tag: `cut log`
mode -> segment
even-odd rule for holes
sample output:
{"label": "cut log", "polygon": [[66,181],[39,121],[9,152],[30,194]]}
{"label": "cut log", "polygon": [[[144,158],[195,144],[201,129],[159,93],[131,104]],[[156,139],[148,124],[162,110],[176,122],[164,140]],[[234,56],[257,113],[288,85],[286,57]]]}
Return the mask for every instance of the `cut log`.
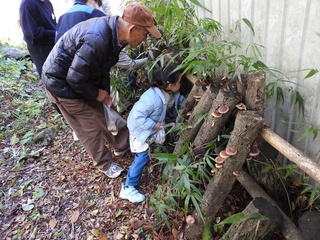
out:
{"label": "cut log", "polygon": [[320,183],[320,165],[316,163],[316,161],[311,159],[304,154],[304,153],[287,142],[278,135],[268,128],[264,128],[261,132],[261,137],[276,149],[288,159],[293,162],[300,168],[305,172],[312,178],[319,183]]}
{"label": "cut log", "polygon": [[264,72],[256,72],[258,73],[248,74],[241,74],[241,83],[245,86],[237,86],[239,92],[241,92],[244,97],[244,102],[249,110],[253,110],[257,112],[262,116],[264,116],[265,108],[265,90],[266,76]]}
{"label": "cut log", "polygon": [[185,76],[188,80],[189,81],[193,84],[196,84],[197,81],[199,81],[197,77],[194,75],[192,75],[188,73],[188,74],[185,75]]}
{"label": "cut log", "polygon": [[304,238],[301,232],[292,222],[287,216],[276,204],[264,191],[253,179],[249,174],[244,171],[241,171],[236,178],[247,191],[253,198],[260,197],[264,198],[278,208],[282,216],[283,222],[281,226],[281,232],[284,238],[290,240],[303,240]]}
{"label": "cut log", "polygon": [[[206,152],[205,145],[217,138],[220,133],[225,129],[226,124],[233,112],[236,107],[236,105],[240,100],[237,94],[233,92],[229,91],[225,91],[224,89],[221,89],[218,94],[216,98],[213,102],[209,111],[208,115],[205,120],[201,127],[192,144],[192,148],[196,155],[201,156]],[[220,113],[219,110],[220,107],[223,107],[227,109],[227,113]]]}
{"label": "cut log", "polygon": [[222,168],[219,169],[207,186],[203,197],[204,201],[201,205],[201,211],[204,218],[204,223],[202,220],[195,212],[193,215],[195,219],[195,223],[187,228],[185,228],[185,236],[189,239],[201,239],[202,231],[199,229],[212,229],[212,223],[216,214],[219,210],[230,191],[235,180],[235,176],[233,175],[233,171],[240,169],[244,163],[253,141],[258,135],[263,125],[263,118],[253,111],[244,111],[238,113],[236,117],[234,129],[231,134],[230,138],[227,145],[227,148],[233,148],[237,150],[236,155],[230,156],[225,162]]}
{"label": "cut log", "polygon": [[271,168],[270,171],[265,171],[266,168],[270,166],[278,165],[278,158],[279,154],[278,151],[265,141],[262,140],[262,142],[259,147],[255,148],[260,150],[261,154],[257,156],[251,157],[254,159],[247,160],[246,164],[248,172],[252,177],[266,192],[277,204],[286,214],[290,214],[290,205],[291,203],[286,193],[287,181],[282,176],[282,172],[276,171]]}
{"label": "cut log", "polygon": [[[233,223],[226,232],[221,239],[224,240],[237,240],[260,239],[270,239],[269,237],[275,232],[277,228],[282,225],[282,216],[277,207],[273,206],[270,202],[263,198],[257,197],[251,201],[243,212],[246,217],[247,218],[240,222]],[[268,218],[269,219],[263,220],[251,219],[250,215],[258,214],[257,213]]]}
{"label": "cut log", "polygon": [[213,86],[215,85],[210,85],[202,95],[201,99],[198,103],[194,108],[188,120],[188,123],[189,127],[179,133],[179,139],[176,144],[173,152],[178,155],[183,145],[186,141],[192,142],[198,132],[204,121],[203,117],[201,121],[202,114],[203,115],[208,112],[212,104],[218,93],[218,90],[214,87]]}
{"label": "cut log", "polygon": [[311,212],[307,212],[303,213],[301,217],[298,220],[299,229],[300,229],[302,233],[306,240],[312,240],[319,239],[320,235],[320,211],[313,211]]}
{"label": "cut log", "polygon": [[187,97],[185,102],[182,107],[181,107],[179,111],[183,116],[187,114],[187,113],[193,109],[196,103],[195,96],[202,96],[204,93],[206,89],[206,87],[202,85],[200,81],[197,81],[193,86],[190,92]]}

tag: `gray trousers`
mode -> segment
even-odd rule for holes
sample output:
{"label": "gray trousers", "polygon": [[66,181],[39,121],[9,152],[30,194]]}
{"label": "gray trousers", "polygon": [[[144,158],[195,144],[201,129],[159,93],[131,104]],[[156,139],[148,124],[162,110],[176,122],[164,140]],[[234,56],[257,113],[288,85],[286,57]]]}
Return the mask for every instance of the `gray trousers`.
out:
{"label": "gray trousers", "polygon": [[93,101],[89,101],[85,99],[69,99],[54,97],[50,92],[46,90],[46,93],[49,100],[57,104],[63,116],[76,134],[82,144],[89,155],[93,160],[95,166],[99,169],[104,171],[108,169],[113,161],[112,152],[106,147],[106,143],[116,151],[122,151],[129,148],[129,133],[127,127],[120,129],[117,135],[113,136],[107,129],[106,121],[102,103],[95,100]]}

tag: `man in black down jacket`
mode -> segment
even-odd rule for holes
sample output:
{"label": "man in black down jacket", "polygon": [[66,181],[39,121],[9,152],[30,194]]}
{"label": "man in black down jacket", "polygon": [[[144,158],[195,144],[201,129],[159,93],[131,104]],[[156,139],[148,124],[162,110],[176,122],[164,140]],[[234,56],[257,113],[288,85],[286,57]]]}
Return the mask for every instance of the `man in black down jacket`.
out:
{"label": "man in black down jacket", "polygon": [[64,117],[73,129],[97,168],[111,178],[118,177],[123,170],[119,165],[113,162],[112,154],[109,149],[105,146],[105,142],[115,149],[114,155],[120,156],[129,150],[128,131],[127,127],[122,128],[115,137],[108,131],[103,108],[103,104],[110,106],[112,105],[112,100],[110,96],[110,78],[109,74],[110,68],[118,62],[119,56],[119,52],[128,44],[133,47],[137,47],[140,43],[144,41],[149,33],[155,37],[160,39],[161,35],[155,25],[152,13],[147,7],[140,3],[134,2],[127,5],[124,10],[122,18],[118,16],[93,18],[76,25],[68,31],[61,37],[52,50],[43,66],[42,80],[46,88],[46,92],[49,100],[57,104]]}

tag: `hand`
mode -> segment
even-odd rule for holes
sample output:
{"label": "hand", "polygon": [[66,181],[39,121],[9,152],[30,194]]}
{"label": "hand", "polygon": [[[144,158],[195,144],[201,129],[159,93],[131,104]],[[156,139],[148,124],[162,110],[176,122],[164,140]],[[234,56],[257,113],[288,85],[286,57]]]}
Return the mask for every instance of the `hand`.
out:
{"label": "hand", "polygon": [[108,92],[102,89],[99,89],[99,91],[98,95],[96,99],[97,101],[101,102],[110,107],[112,106],[112,98],[108,93]]}
{"label": "hand", "polygon": [[155,130],[159,130],[163,129],[163,123],[158,123],[152,128]]}

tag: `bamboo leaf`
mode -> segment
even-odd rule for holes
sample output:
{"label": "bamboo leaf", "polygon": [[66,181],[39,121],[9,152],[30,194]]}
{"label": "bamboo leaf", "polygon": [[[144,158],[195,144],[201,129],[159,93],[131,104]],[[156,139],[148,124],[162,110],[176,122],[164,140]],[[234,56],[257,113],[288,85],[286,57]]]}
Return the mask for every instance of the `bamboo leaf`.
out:
{"label": "bamboo leaf", "polygon": [[310,207],[311,206],[315,199],[316,193],[315,189],[313,189],[310,195],[308,203]]}
{"label": "bamboo leaf", "polygon": [[178,171],[182,171],[185,170],[186,166],[182,165],[176,165],[178,166],[175,166],[172,168]]}
{"label": "bamboo leaf", "polygon": [[188,176],[185,172],[182,176],[183,183],[184,185],[185,190],[186,188],[187,193],[190,193],[190,181]]}
{"label": "bamboo leaf", "polygon": [[11,139],[10,142],[11,145],[13,145],[17,144],[20,140],[17,136],[17,134],[14,134]]}
{"label": "bamboo leaf", "polygon": [[118,210],[115,216],[115,218],[116,218],[122,215],[123,211],[122,210]]}
{"label": "bamboo leaf", "polygon": [[177,158],[176,154],[164,153],[153,153],[153,156],[158,159],[175,159]]}
{"label": "bamboo leaf", "polygon": [[310,185],[306,187],[301,193],[302,194],[307,192],[313,189],[314,187]]}
{"label": "bamboo leaf", "polygon": [[15,166],[11,169],[14,173],[15,172],[19,170],[21,165],[19,161],[18,161]]}
{"label": "bamboo leaf", "polygon": [[195,207],[198,214],[203,221],[203,218],[204,220],[203,215],[201,211],[200,206],[198,202],[194,196],[191,196],[191,199],[194,206]]}
{"label": "bamboo leaf", "polygon": [[304,78],[305,79],[312,77],[314,75],[319,72],[317,69],[311,69],[309,72]]}
{"label": "bamboo leaf", "polygon": [[313,127],[309,127],[299,138],[298,141],[299,141],[305,138],[312,133],[313,133],[314,129]]}
{"label": "bamboo leaf", "polygon": [[253,64],[252,63],[252,67],[256,68],[258,70],[265,70],[269,68],[264,64],[264,63],[259,60],[257,61]]}
{"label": "bamboo leaf", "polygon": [[204,9],[210,13],[212,13],[209,9],[204,6],[197,0],[190,0],[190,2],[191,2],[195,5]]}
{"label": "bamboo leaf", "polygon": [[251,214],[246,216],[246,219],[250,219],[261,220],[269,220],[269,218],[257,212],[255,213],[251,213]]}
{"label": "bamboo leaf", "polygon": [[186,153],[189,148],[188,143],[188,141],[185,141],[185,142],[179,153],[180,156]]}
{"label": "bamboo leaf", "polygon": [[184,202],[184,212],[187,213],[189,208],[190,196],[191,195],[187,195]]}
{"label": "bamboo leaf", "polygon": [[215,225],[218,225],[231,224],[237,222],[243,221],[246,217],[244,213],[240,212],[235,214],[234,214],[226,218],[218,224]]}
{"label": "bamboo leaf", "polygon": [[253,34],[253,36],[255,36],[255,32],[253,27],[251,23],[247,18],[244,18],[242,19],[251,30]]}

